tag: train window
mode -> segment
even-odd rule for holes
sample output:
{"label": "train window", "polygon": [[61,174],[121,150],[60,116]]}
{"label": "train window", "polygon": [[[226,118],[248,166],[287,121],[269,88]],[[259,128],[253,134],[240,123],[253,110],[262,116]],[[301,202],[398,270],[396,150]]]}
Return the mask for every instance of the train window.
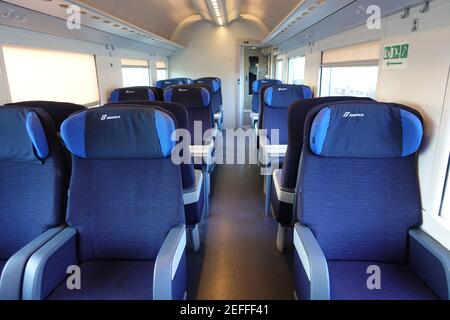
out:
{"label": "train window", "polygon": [[320,93],[321,97],[328,96],[360,96],[376,98],[380,52],[380,44],[378,41],[353,46],[324,51],[322,58]]}
{"label": "train window", "polygon": [[145,86],[150,86],[150,75],[149,62],[146,60],[122,59],[122,69],[123,85],[124,87]]}
{"label": "train window", "polygon": [[300,85],[304,84],[305,70],[305,65],[306,61],[305,57],[292,57],[289,59],[288,66],[288,83],[291,84]]}
{"label": "train window", "polygon": [[167,63],[164,61],[161,61],[157,62],[157,80],[164,80],[168,79],[168,72]]}
{"label": "train window", "polygon": [[61,101],[82,104],[88,106],[95,106],[100,104],[95,56],[89,54],[12,46],[4,46],[3,50],[8,82],[11,93],[12,102],[17,102],[31,100],[42,100]]}
{"label": "train window", "polygon": [[328,67],[322,68],[321,97],[330,96],[355,96],[376,98],[376,93],[378,74],[378,66],[366,66],[362,67]]}
{"label": "train window", "polygon": [[278,59],[276,63],[276,79],[281,80],[283,80],[283,59]]}

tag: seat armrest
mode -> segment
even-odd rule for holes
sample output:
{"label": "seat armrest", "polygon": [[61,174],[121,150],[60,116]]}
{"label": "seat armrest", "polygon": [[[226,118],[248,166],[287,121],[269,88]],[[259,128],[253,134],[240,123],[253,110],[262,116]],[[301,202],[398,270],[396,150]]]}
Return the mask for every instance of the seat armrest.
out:
{"label": "seat armrest", "polygon": [[282,187],[281,184],[282,173],[282,169],[276,169],[273,174],[273,178],[274,184],[276,191],[277,197],[279,201],[285,203],[290,204],[294,204],[295,196],[295,190],[288,190]]}
{"label": "seat armrest", "polygon": [[31,256],[51,239],[64,229],[64,227],[56,227],[49,230],[39,236],[24,247],[9,259],[4,267],[0,280],[0,300],[21,300],[22,296],[23,274],[24,274],[27,263]]}
{"label": "seat armrest", "polygon": [[76,233],[75,229],[69,228],[65,228],[32,255],[27,264],[24,276],[23,291],[22,295],[24,300],[41,300],[46,299],[49,294],[67,277],[67,267],[78,264],[76,249]]}
{"label": "seat armrest", "polygon": [[440,298],[446,300],[450,300],[450,251],[443,246],[423,231],[419,229],[412,229],[409,233],[410,238],[409,261],[409,266],[424,283]]}
{"label": "seat armrest", "polygon": [[189,205],[195,203],[196,203],[200,200],[201,192],[203,184],[203,174],[201,170],[195,170],[195,185],[190,188],[184,189],[183,194],[184,205]]}
{"label": "seat armrest", "polygon": [[310,290],[311,300],[330,300],[330,288],[328,266],[325,256],[313,234],[310,229],[297,223],[294,229],[294,244],[296,251],[296,253],[299,257],[310,283]]}
{"label": "seat armrest", "polygon": [[[186,245],[187,241],[186,236],[186,229],[185,225],[180,225],[170,231],[163,244],[159,252],[156,260],[154,270],[153,300],[173,300],[178,298],[174,296],[174,291],[179,291],[174,288],[174,281],[178,273],[179,274],[183,274],[182,278],[185,283],[186,266],[182,261],[185,257]],[[183,292],[185,291],[186,283],[182,284],[184,285]]]}

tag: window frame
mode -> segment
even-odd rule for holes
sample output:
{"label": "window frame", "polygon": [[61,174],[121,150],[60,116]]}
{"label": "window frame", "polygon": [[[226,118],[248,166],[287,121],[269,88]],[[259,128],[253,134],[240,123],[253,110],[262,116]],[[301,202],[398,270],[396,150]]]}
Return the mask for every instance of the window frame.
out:
{"label": "window frame", "polygon": [[[1,83],[0,92],[4,90],[6,102],[21,102],[15,100],[52,100],[64,102],[68,102],[83,105],[89,108],[100,106],[102,97],[99,82],[99,73],[96,54],[90,52],[69,50],[65,48],[43,47],[26,44],[6,43],[0,45],[0,85]],[[25,50],[34,50],[41,53],[46,52],[54,54],[69,54],[89,57],[92,61],[93,70],[90,70],[92,76],[95,76],[95,81],[92,77],[92,82],[95,83],[95,90],[92,86],[93,94],[97,96],[94,101],[88,102],[75,101],[69,98],[56,99],[55,97],[25,97],[17,99],[13,96],[13,91],[11,87],[11,82],[10,75],[8,75],[8,64],[5,52],[9,48],[13,48]]]}
{"label": "window frame", "polygon": [[[145,69],[147,70],[147,74],[148,80],[147,84],[142,84],[137,86],[151,86],[151,65],[149,60],[147,59],[138,59],[126,58],[122,58],[121,61],[121,65],[122,83],[124,87],[129,86],[125,84],[124,73],[124,69]],[[143,63],[145,60],[146,64],[144,65]],[[125,63],[128,62],[132,62],[128,64]],[[138,64],[141,63],[140,65]]]}
{"label": "window frame", "polygon": [[302,55],[304,56],[293,56],[288,58],[287,77],[287,83],[290,84],[294,84],[295,81],[294,76],[294,63],[296,59],[303,59],[304,63],[303,78],[302,84],[301,82],[300,85],[304,85],[305,84],[306,64],[306,56]]}

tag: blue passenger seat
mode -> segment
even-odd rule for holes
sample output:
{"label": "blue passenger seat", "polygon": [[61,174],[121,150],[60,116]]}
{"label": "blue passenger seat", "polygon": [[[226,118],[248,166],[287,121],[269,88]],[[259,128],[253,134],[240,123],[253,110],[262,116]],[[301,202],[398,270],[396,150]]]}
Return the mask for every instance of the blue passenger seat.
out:
{"label": "blue passenger seat", "polygon": [[[184,141],[184,137],[181,133],[178,137],[177,144],[183,147],[180,151],[180,158],[186,156],[190,161],[184,162],[180,165],[182,174],[183,187],[185,200],[185,212],[187,228],[188,228],[189,244],[194,251],[198,251],[200,247],[200,242],[198,226],[202,219],[205,208],[205,180],[201,170],[195,170],[194,166],[191,160],[191,156],[189,148],[190,141]],[[189,119],[187,109],[181,104],[161,102],[135,101],[106,105],[102,107],[137,107],[135,106],[154,108],[165,112],[173,117],[177,129],[188,130],[188,125]]]}
{"label": "blue passenger seat", "polygon": [[284,145],[288,144],[288,131],[287,127],[288,119],[288,111],[290,106],[296,102],[299,101],[313,98],[313,93],[310,87],[299,85],[270,85],[262,88],[261,91],[262,98],[259,116],[259,129],[267,130],[268,141],[272,143],[272,130],[278,130],[279,134],[277,144]]}
{"label": "blue passenger seat", "polygon": [[160,88],[160,89],[164,90],[172,86],[179,85],[192,84],[192,79],[188,78],[173,78],[175,79],[160,80],[156,82],[156,87]]}
{"label": "blue passenger seat", "polygon": [[22,102],[8,104],[5,106],[19,106],[31,108],[39,108],[45,111],[52,118],[57,131],[59,132],[61,124],[72,114],[77,112],[86,110],[87,108],[85,106],[71,103],[58,102],[48,101],[28,101]]}
{"label": "blue passenger seat", "polygon": [[270,200],[273,214],[279,225],[277,239],[277,246],[280,251],[284,253],[288,238],[288,232],[292,230],[293,225],[295,221],[293,211],[293,205],[296,187],[300,157],[303,144],[303,136],[306,116],[311,109],[322,104],[344,101],[374,101],[369,98],[347,97],[324,97],[297,101],[289,107],[287,118],[288,144],[286,155],[282,164],[282,168],[274,171],[271,185]]}
{"label": "blue passenger seat", "polygon": [[251,126],[256,130],[258,127],[259,114],[261,105],[261,91],[263,87],[273,85],[279,85],[283,84],[282,81],[273,79],[264,79],[262,80],[257,80],[253,82],[252,87],[252,111],[250,116],[251,120]]}
{"label": "blue passenger seat", "polygon": [[211,89],[212,94],[211,98],[212,100],[212,107],[215,120],[218,126],[219,130],[221,130],[223,122],[223,113],[222,108],[223,104],[222,89],[222,84],[221,79],[213,77],[204,77],[206,78],[201,78],[193,81],[193,84],[204,84],[208,85]]}
{"label": "blue passenger seat", "polygon": [[28,260],[34,252],[62,230],[66,204],[67,180],[67,165],[58,139],[56,127],[50,115],[43,110],[38,108],[15,106],[0,107],[0,253],[0,300],[17,300],[22,298],[23,274]]}
{"label": "blue passenger seat", "polygon": [[421,203],[418,179],[417,156],[423,137],[423,119],[417,111],[403,105],[371,102],[334,102],[316,107],[307,115],[295,205],[298,219],[294,232],[295,258],[295,286],[298,299],[327,300],[372,300],[449,299],[449,280],[450,252],[419,228],[422,222]]}
{"label": "blue passenger seat", "polygon": [[[177,103],[183,105],[187,108],[189,115],[189,130],[192,136],[192,144],[204,144],[202,137],[196,137],[194,136],[195,130],[195,122],[201,124],[202,128],[201,132],[203,136],[209,129],[210,135],[206,139],[206,143],[213,138],[212,128],[214,130],[214,122],[213,118],[211,92],[208,88],[210,87],[206,85],[194,85],[180,85],[171,87],[165,90],[164,96],[166,102]],[[199,141],[194,141],[195,137]]]}
{"label": "blue passenger seat", "polygon": [[133,101],[139,100],[148,101],[163,101],[163,94],[162,89],[155,87],[150,87],[142,86],[140,87],[135,87],[121,88],[113,90],[110,97],[110,103]]}
{"label": "blue passenger seat", "polygon": [[[175,128],[174,122],[168,114],[149,108],[96,108],[73,115],[62,124],[61,135],[72,156],[72,171],[66,221],[69,226],[35,253],[29,260],[24,277],[24,299],[79,300],[117,300],[184,299],[186,290],[186,235],[180,166],[174,164],[170,158],[174,145],[171,136]],[[78,265],[83,279],[81,289],[69,290],[66,281],[68,267],[76,269]]]}

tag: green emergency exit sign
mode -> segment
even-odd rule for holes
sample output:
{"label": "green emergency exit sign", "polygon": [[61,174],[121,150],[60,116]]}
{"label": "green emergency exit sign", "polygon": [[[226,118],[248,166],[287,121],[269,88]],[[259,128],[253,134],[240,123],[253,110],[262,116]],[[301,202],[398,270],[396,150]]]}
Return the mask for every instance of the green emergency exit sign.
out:
{"label": "green emergency exit sign", "polygon": [[410,47],[410,43],[400,43],[402,44],[397,44],[385,46],[384,49],[383,67],[386,69],[403,69],[407,68],[407,64],[409,56]]}

